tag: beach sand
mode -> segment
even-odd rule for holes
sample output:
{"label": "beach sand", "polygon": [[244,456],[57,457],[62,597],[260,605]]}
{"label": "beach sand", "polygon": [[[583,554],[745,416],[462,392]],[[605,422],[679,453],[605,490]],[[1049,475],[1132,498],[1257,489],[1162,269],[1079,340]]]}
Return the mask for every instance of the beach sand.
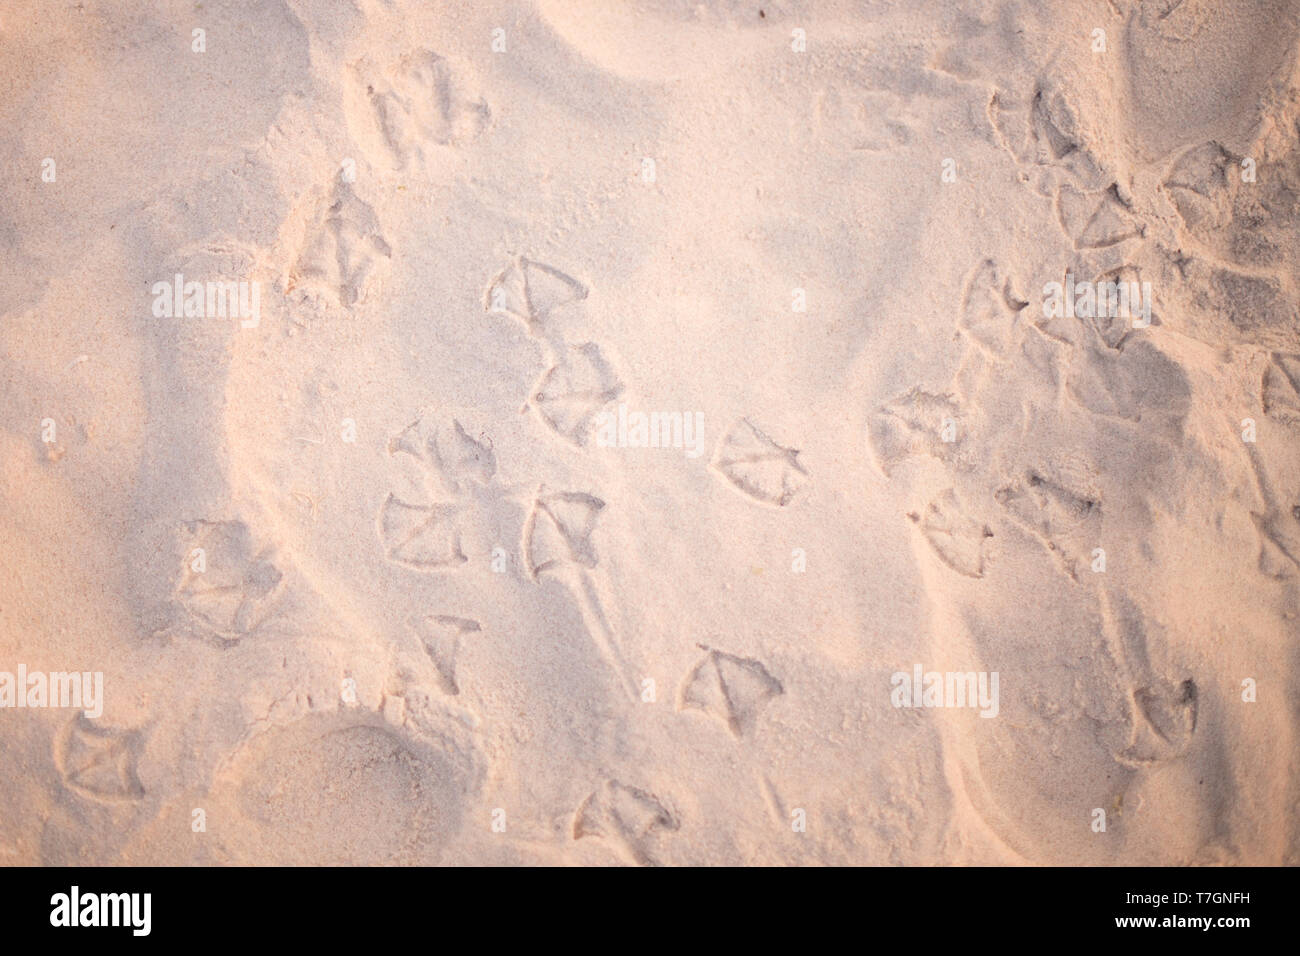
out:
{"label": "beach sand", "polygon": [[[553,0],[452,4],[391,0],[10,0],[0,12],[0,811],[0,864],[415,864],[570,865],[1294,864],[1300,861],[1300,589],[1300,4],[1292,0],[988,0],[984,2]],[[32,697],[28,674],[103,674],[97,706]]]}

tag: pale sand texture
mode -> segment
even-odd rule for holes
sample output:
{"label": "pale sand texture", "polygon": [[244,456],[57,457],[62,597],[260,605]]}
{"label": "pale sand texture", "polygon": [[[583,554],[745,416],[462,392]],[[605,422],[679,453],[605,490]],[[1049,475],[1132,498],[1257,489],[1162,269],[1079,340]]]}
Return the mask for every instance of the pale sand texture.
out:
{"label": "pale sand texture", "polygon": [[[1300,536],[1300,4],[1289,0],[921,3],[537,0],[531,2],[8,0],[0,25],[0,669],[104,671],[104,714],[94,721],[61,709],[0,709],[0,863],[411,863],[570,864],[1297,863],[1297,664]],[[1044,316],[1043,287],[1068,275],[1150,282],[1153,323]],[[155,317],[152,286],[175,275],[260,283],[260,320]],[[890,675],[914,668],[1000,674],[1000,711],[894,707]],[[618,408],[702,413],[704,451],[601,447],[594,416]]]}

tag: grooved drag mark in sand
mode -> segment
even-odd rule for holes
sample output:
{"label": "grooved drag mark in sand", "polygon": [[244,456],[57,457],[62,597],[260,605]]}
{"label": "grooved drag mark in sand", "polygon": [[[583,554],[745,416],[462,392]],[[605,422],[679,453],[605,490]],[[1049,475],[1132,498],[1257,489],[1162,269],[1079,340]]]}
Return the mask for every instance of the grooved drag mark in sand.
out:
{"label": "grooved drag mark in sand", "polygon": [[289,430],[289,437],[296,444],[323,445],[327,439],[328,422],[338,419],[332,413],[332,397],[338,393],[338,386],[326,373],[324,369],[318,369],[300,388],[301,401],[293,424]]}
{"label": "grooved drag mark in sand", "polygon": [[456,659],[465,635],[480,633],[482,629],[478,621],[447,615],[436,615],[423,618],[416,626],[426,652],[438,671],[440,687],[446,693],[453,696],[460,694],[456,678]]}
{"label": "grooved drag mark in sand", "polygon": [[1014,121],[1016,107],[1014,94],[996,89],[991,95],[986,106],[986,115],[994,134],[997,144],[1003,149],[1019,164],[1023,162],[1023,138],[1029,136],[1029,126],[1018,130]]}
{"label": "grooved drag mark in sand", "polygon": [[569,579],[575,590],[578,604],[588,631],[607,663],[622,682],[632,699],[638,699],[638,687],[613,633],[593,583],[585,572],[597,567],[597,557],[591,537],[605,502],[590,494],[574,492],[547,492],[544,486],[539,489],[524,525],[521,546],[530,577],[536,582],[544,572],[557,573],[566,569],[570,572]]}
{"label": "grooved drag mark in sand", "polygon": [[671,813],[653,793],[609,779],[582,802],[575,813],[572,828],[572,838],[576,840],[590,836],[602,838],[611,842],[638,865],[656,865],[650,853],[655,831],[677,831],[680,825]]}
{"label": "grooved drag mark in sand", "polygon": [[1300,425],[1300,356],[1280,353],[1275,353],[1263,374],[1261,385],[1261,397],[1263,409],[1267,415],[1289,425]]}
{"label": "grooved drag mark in sand", "polygon": [[252,532],[243,521],[210,521],[199,520],[188,525],[191,538],[183,562],[175,597],[191,616],[216,634],[225,643],[232,644],[255,632],[259,626],[272,617],[283,589],[284,575],[276,565],[274,546],[257,549]]}
{"label": "grooved drag mark in sand", "polygon": [[784,827],[788,825],[790,819],[784,810],[779,794],[770,779],[765,775],[760,775],[760,789],[765,803],[774,822],[778,827]]}
{"label": "grooved drag mark in sand", "polygon": [[797,462],[798,450],[779,445],[744,417],[734,423],[719,443],[711,466],[736,488],[754,500],[778,507],[787,506],[804,486],[809,473]]}
{"label": "grooved drag mark in sand", "polygon": [[994,359],[1007,356],[1014,336],[1019,314],[1028,304],[1013,292],[1011,279],[1003,274],[1002,270],[992,259],[984,259],[968,276],[963,290],[957,327],[987,355]]}
{"label": "grooved drag mark in sand", "polygon": [[584,446],[598,412],[622,393],[623,386],[595,344],[589,342],[565,350],[557,363],[544,374],[534,388],[531,405],[548,427],[558,435],[579,446]]}
{"label": "grooved drag mark in sand", "polygon": [[404,55],[381,74],[363,62],[354,66],[357,81],[363,85],[384,143],[395,159],[398,168],[404,167],[411,159],[423,158],[432,146],[459,145],[476,139],[490,122],[491,113],[486,100],[467,91],[463,70],[453,67],[448,59],[428,49],[419,49]]}
{"label": "grooved drag mark in sand", "polygon": [[136,766],[141,745],[138,733],[98,727],[83,715],[79,714],[60,730],[54,741],[54,761],[65,786],[82,797],[103,802],[120,802],[138,800],[144,796],[144,790],[137,776]]}
{"label": "grooved drag mark in sand", "polygon": [[378,219],[372,207],[356,196],[347,183],[336,183],[330,198],[309,223],[301,250],[286,282],[286,293],[297,293],[298,298],[317,306],[331,306],[349,309],[365,298],[369,287],[392,257],[392,250],[380,230]]}
{"label": "grooved drag mark in sand", "polygon": [[1087,553],[1087,546],[1076,543],[1069,538],[1084,523],[1100,517],[1100,502],[1093,496],[1077,494],[1031,470],[1023,480],[1004,487],[995,493],[995,499],[1021,527],[1033,534],[1053,556],[1059,565],[1072,579],[1077,580],[1077,567],[1080,552]]}
{"label": "grooved drag mark in sand", "polygon": [[[1031,128],[1034,139],[1040,147],[1039,161],[1061,161],[1074,154],[1082,154],[1081,143],[1071,134],[1066,132],[1066,128],[1073,129],[1078,122],[1062,98],[1046,95],[1041,87],[1035,87],[1031,108]],[[1063,121],[1058,121],[1057,116],[1063,117]]]}
{"label": "grooved drag mark in sand", "polygon": [[378,534],[386,556],[390,560],[419,571],[430,571],[455,568],[465,564],[468,559],[461,549],[461,535],[454,519],[461,510],[452,504],[412,505],[397,499],[391,492],[381,507],[378,517]]}
{"label": "grooved drag mark in sand", "polygon": [[[887,478],[892,468],[904,460],[919,454],[927,454],[946,463],[952,462],[965,444],[964,432],[956,426],[961,409],[953,395],[938,395],[923,391],[919,386],[880,407],[870,420],[868,428],[869,439],[878,467]],[[953,426],[952,441],[944,441],[945,422],[951,422]]]}
{"label": "grooved drag mark in sand", "polygon": [[769,700],[784,693],[783,685],[757,660],[729,654],[698,644],[706,653],[686,677],[679,694],[678,710],[698,709],[722,721],[737,739],[753,731],[760,712]]}
{"label": "grooved drag mark in sand", "polygon": [[538,334],[549,314],[558,307],[587,298],[588,290],[581,282],[553,267],[520,256],[492,279],[484,293],[484,310],[490,313],[510,315],[523,323],[532,334]]}
{"label": "grooved drag mark in sand", "polygon": [[937,496],[928,506],[924,514],[911,513],[907,515],[919,529],[938,557],[953,570],[967,577],[982,578],[985,566],[984,541],[994,535],[987,526],[966,514],[954,490],[948,489]]}
{"label": "grooved drag mark in sand", "polygon": [[1144,230],[1129,212],[1114,185],[1099,193],[1085,193],[1066,183],[1058,192],[1056,205],[1058,220],[1063,231],[1077,249],[1103,249],[1142,235]]}
{"label": "grooved drag mark in sand", "polygon": [[[1205,5],[1193,0],[1191,4],[1186,0],[1158,0],[1152,5],[1157,11],[1156,20],[1161,22],[1170,21],[1171,25],[1176,25],[1194,20],[1198,22],[1203,21],[1205,17]],[[1175,13],[1180,15],[1175,17]]]}

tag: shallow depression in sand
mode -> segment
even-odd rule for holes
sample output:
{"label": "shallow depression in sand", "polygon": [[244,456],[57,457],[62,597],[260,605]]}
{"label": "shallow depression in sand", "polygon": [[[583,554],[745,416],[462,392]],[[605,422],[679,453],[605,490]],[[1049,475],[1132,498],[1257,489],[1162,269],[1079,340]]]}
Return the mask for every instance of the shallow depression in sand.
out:
{"label": "shallow depression in sand", "polygon": [[463,781],[450,760],[432,747],[383,726],[346,723],[337,718],[310,717],[284,728],[268,731],[240,758],[232,776],[234,810],[246,825],[233,835],[235,842],[228,845],[236,860],[248,854],[259,862],[284,864],[315,863],[372,865],[408,861],[426,851],[435,850],[440,839],[456,829],[462,811]]}

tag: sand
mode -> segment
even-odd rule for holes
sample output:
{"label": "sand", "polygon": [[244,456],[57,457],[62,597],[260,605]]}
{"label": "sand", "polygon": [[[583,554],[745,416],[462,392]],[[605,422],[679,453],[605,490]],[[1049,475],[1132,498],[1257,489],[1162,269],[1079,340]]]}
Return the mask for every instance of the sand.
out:
{"label": "sand", "polygon": [[[9,0],[0,18],[0,864],[599,864],[1279,864],[1300,862],[1297,668],[1300,554],[1300,4],[1290,0],[883,2],[530,0],[462,5],[394,0]],[[69,697],[72,672],[94,700]]]}

